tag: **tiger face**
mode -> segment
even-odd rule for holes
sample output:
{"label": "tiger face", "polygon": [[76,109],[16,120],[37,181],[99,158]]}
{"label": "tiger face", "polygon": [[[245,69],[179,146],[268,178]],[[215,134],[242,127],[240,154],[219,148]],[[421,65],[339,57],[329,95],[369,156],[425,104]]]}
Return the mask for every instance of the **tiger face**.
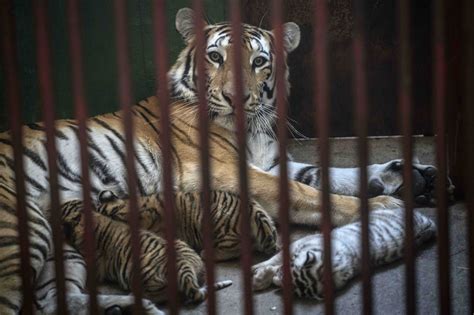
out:
{"label": "tiger face", "polygon": [[[207,24],[204,30],[206,39],[205,56],[207,75],[206,86],[210,117],[215,121],[226,127],[230,127],[232,125],[235,108],[233,97],[235,93],[233,64],[234,60],[233,45],[240,42],[242,58],[241,62],[242,70],[244,110],[250,123],[262,116],[274,118],[276,93],[275,86],[275,41],[273,32],[246,24],[242,24],[242,38],[236,42],[232,37],[232,30],[229,22],[214,24]],[[190,101],[197,100],[197,69],[195,60],[196,44],[195,39],[194,14],[191,9],[184,8],[178,11],[176,18],[176,28],[182,36],[187,46],[181,53],[177,61],[169,72],[170,87],[173,97]],[[283,25],[285,56],[296,48],[300,41],[300,28],[294,23],[290,22]],[[288,67],[285,67],[286,89],[286,95],[289,91],[288,74]]]}

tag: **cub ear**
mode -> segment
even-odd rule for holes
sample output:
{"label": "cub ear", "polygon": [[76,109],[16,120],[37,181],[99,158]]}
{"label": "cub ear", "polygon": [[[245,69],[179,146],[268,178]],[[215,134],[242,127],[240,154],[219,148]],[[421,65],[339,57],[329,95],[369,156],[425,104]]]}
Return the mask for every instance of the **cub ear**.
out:
{"label": "cub ear", "polygon": [[284,45],[285,49],[288,53],[293,51],[293,50],[297,48],[300,42],[301,34],[299,26],[296,23],[292,22],[288,22],[283,25],[283,31]]}
{"label": "cub ear", "polygon": [[[194,21],[195,17],[195,13],[192,9],[188,8],[182,8],[177,12],[176,16],[175,25],[177,30],[181,35],[186,43],[187,43],[194,37],[195,33],[195,23]],[[204,25],[208,24],[204,22]]]}
{"label": "cub ear", "polygon": [[113,193],[113,192],[109,190],[105,190],[100,192],[98,197],[99,203],[103,204],[104,203],[110,202],[118,199],[118,196]]}

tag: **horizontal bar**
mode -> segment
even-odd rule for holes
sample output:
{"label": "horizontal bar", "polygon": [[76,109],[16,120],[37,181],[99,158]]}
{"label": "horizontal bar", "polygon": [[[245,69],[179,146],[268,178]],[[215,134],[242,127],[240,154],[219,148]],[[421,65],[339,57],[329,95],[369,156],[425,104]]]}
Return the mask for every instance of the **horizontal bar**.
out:
{"label": "horizontal bar", "polygon": [[50,192],[50,208],[51,214],[50,219],[52,230],[54,250],[57,308],[57,314],[67,314],[66,298],[65,273],[63,259],[63,236],[60,207],[58,177],[57,152],[55,141],[55,106],[54,93],[51,69],[51,59],[49,28],[47,12],[47,1],[35,1],[36,35],[37,49],[36,48],[38,73],[38,81],[43,109],[43,119],[47,137],[46,146],[48,157],[49,180]]}
{"label": "horizontal bar", "polygon": [[86,123],[87,119],[87,104],[84,95],[82,53],[78,4],[78,0],[69,0],[67,4],[67,16],[69,35],[69,50],[71,61],[73,95],[75,111],[75,116],[78,122],[78,133],[80,148],[80,156],[82,183],[82,188],[84,207],[84,220],[85,224],[84,239],[84,248],[87,276],[87,281],[86,286],[90,297],[89,304],[89,313],[93,315],[98,314],[97,293],[97,285],[95,269],[95,257],[94,224],[92,213],[91,188],[89,172],[89,159]]}
{"label": "horizontal bar", "polygon": [[17,53],[15,25],[13,5],[13,1],[3,1],[0,8],[1,38],[3,67],[5,75],[6,99],[8,106],[8,114],[10,125],[13,147],[15,178],[15,190],[18,197],[16,201],[16,206],[18,225],[18,233],[20,249],[20,259],[22,294],[23,305],[22,310],[25,314],[31,314],[33,311],[33,295],[32,272],[29,253],[30,243],[29,239],[28,216],[25,199],[26,194],[25,183],[25,177],[23,159],[23,139],[21,109],[22,104],[21,99]]}
{"label": "horizontal bar", "polygon": [[171,144],[171,139],[169,113],[169,97],[167,79],[166,73],[168,68],[168,54],[166,34],[167,34],[166,23],[167,19],[166,14],[165,0],[153,1],[153,15],[154,27],[153,40],[154,44],[156,76],[158,84],[157,93],[160,109],[160,120],[159,125],[162,162],[165,216],[164,220],[166,225],[165,234],[167,245],[166,251],[168,258],[167,264],[168,274],[167,280],[168,284],[167,290],[169,309],[170,315],[177,315],[179,310],[178,303],[178,292],[176,262],[176,253],[174,243],[176,232],[173,191]]}

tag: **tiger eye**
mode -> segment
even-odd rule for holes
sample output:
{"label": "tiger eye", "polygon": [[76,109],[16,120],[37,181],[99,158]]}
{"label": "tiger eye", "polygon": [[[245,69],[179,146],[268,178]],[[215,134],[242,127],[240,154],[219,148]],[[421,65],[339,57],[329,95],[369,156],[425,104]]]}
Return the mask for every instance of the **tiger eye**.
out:
{"label": "tiger eye", "polygon": [[266,58],[260,56],[260,57],[255,58],[253,62],[253,66],[258,67],[262,66],[267,60]]}
{"label": "tiger eye", "polygon": [[211,52],[208,55],[211,61],[221,64],[223,63],[223,58],[221,54],[215,51]]}

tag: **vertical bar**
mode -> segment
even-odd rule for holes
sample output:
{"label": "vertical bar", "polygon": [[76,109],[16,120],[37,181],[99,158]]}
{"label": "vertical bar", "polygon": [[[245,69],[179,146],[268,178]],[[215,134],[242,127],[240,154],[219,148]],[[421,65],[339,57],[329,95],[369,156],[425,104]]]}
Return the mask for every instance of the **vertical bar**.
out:
{"label": "vertical bar", "polygon": [[363,314],[372,314],[372,292],[369,229],[368,187],[368,176],[367,172],[368,156],[367,138],[368,130],[368,108],[366,66],[365,31],[365,1],[359,0],[354,2],[354,7],[355,29],[353,41],[354,63],[354,81],[353,85],[355,98],[356,114],[355,127],[358,138],[358,151],[360,172],[359,177],[359,191],[360,201],[361,223],[362,228],[361,239],[362,266],[361,271],[363,283]]}
{"label": "vertical bar", "polygon": [[446,98],[446,84],[445,77],[446,73],[445,54],[444,21],[444,4],[443,0],[435,0],[434,4],[433,19],[433,37],[434,67],[433,72],[434,76],[433,83],[433,98],[435,110],[436,146],[436,158],[438,170],[438,174],[436,182],[436,189],[438,217],[438,227],[439,235],[437,240],[438,250],[438,261],[439,265],[438,270],[439,284],[440,314],[450,314],[450,280],[449,239],[449,215],[447,206],[446,187],[447,166],[446,149],[446,108],[445,104]]}
{"label": "vertical bar", "polygon": [[406,0],[399,1],[399,27],[400,49],[399,72],[399,85],[400,127],[402,131],[403,138],[403,157],[404,161],[403,168],[403,178],[404,188],[403,195],[405,206],[405,275],[406,314],[416,314],[416,295],[415,286],[416,282],[415,265],[415,253],[413,223],[413,209],[414,205],[413,194],[412,162],[413,156],[412,131],[412,105],[411,100],[412,90],[411,67],[410,32],[410,1]]}
{"label": "vertical bar", "polygon": [[130,244],[131,248],[133,267],[132,265],[133,274],[131,288],[135,298],[134,310],[137,315],[143,313],[142,305],[141,301],[143,296],[142,287],[140,261],[141,252],[140,245],[139,217],[137,205],[137,192],[136,188],[137,180],[136,167],[135,169],[134,129],[132,111],[131,107],[132,101],[132,95],[130,77],[130,70],[128,52],[128,37],[126,11],[126,4],[124,0],[116,0],[114,3],[115,27],[118,74],[118,81],[119,99],[124,117],[123,126],[125,133],[125,140],[126,158],[125,165],[127,172],[127,182],[130,201],[130,206],[128,219],[131,231],[131,240]]}
{"label": "vertical bar", "polygon": [[97,285],[95,269],[95,252],[94,229],[94,222],[92,214],[91,186],[89,172],[89,157],[87,139],[88,139],[86,122],[87,118],[87,105],[84,93],[82,66],[82,51],[80,35],[80,23],[78,11],[78,0],[69,0],[67,7],[67,15],[70,43],[69,47],[70,53],[72,73],[73,94],[75,110],[75,116],[78,122],[78,135],[80,147],[80,156],[82,180],[82,190],[84,206],[84,220],[85,224],[84,239],[85,243],[84,248],[87,276],[87,281],[86,285],[90,298],[89,302],[90,314],[98,314],[97,293]]}
{"label": "vertical bar", "polygon": [[250,225],[248,209],[248,179],[246,159],[246,118],[244,110],[243,93],[243,79],[241,63],[242,63],[241,40],[242,36],[241,13],[240,0],[230,0],[230,6],[233,44],[232,46],[234,58],[233,63],[234,77],[234,91],[232,99],[236,113],[236,125],[239,160],[238,164],[239,168],[239,184],[241,203],[241,263],[243,272],[244,294],[244,304],[245,314],[249,315],[253,314],[253,299],[252,294],[251,271],[252,258],[250,232]]}
{"label": "vertical bar", "polygon": [[48,157],[48,163],[49,173],[51,220],[54,248],[56,284],[57,292],[57,314],[67,314],[66,301],[66,294],[65,279],[63,257],[63,237],[61,219],[59,194],[58,177],[57,152],[55,142],[55,121],[54,94],[51,70],[49,30],[46,1],[35,1],[36,30],[37,52],[38,81],[43,107],[43,119],[47,137],[46,146]]}
{"label": "vertical bar", "polygon": [[322,195],[322,204],[321,208],[322,214],[322,230],[324,238],[324,262],[323,260],[324,271],[323,275],[325,314],[334,314],[334,288],[332,274],[332,269],[331,230],[331,222],[329,192],[329,98],[328,71],[327,66],[328,62],[327,53],[327,18],[328,14],[327,7],[327,0],[314,0],[314,7],[315,12],[314,37],[313,41],[314,45],[315,66],[314,70],[315,86],[314,104],[317,115],[316,122],[318,129],[318,135],[320,146],[320,155],[322,182],[321,181]]}
{"label": "vertical bar", "polygon": [[167,34],[166,23],[166,9],[164,0],[153,1],[154,39],[154,45],[156,74],[157,82],[161,83],[158,87],[158,97],[160,109],[160,141],[161,145],[164,195],[165,219],[166,228],[167,252],[168,259],[167,263],[168,275],[168,285],[167,289],[169,308],[170,315],[178,315],[178,300],[176,260],[176,254],[174,244],[176,231],[175,226],[173,191],[172,167],[170,122],[169,117],[169,106],[168,79],[166,74],[168,67],[168,62],[167,58],[168,54],[166,34]]}
{"label": "vertical bar", "polygon": [[193,7],[195,12],[196,48],[195,52],[196,56],[198,79],[197,85],[198,90],[199,112],[199,118],[201,166],[201,185],[202,197],[201,201],[202,215],[202,229],[205,255],[205,259],[208,288],[208,300],[207,304],[208,314],[213,315],[216,313],[215,289],[212,284],[215,282],[214,265],[213,227],[210,210],[210,203],[209,148],[209,141],[208,137],[209,129],[208,117],[209,115],[206,94],[206,88],[207,76],[205,64],[206,46],[206,39],[204,30],[203,9],[203,0],[193,0]]}
{"label": "vertical bar", "polygon": [[273,26],[275,41],[275,48],[276,54],[275,58],[276,84],[276,102],[278,121],[279,159],[280,171],[279,190],[280,194],[279,217],[282,244],[283,264],[283,286],[284,314],[289,315],[293,313],[292,294],[293,296],[290,264],[290,255],[289,251],[290,241],[289,218],[289,193],[287,163],[287,154],[286,150],[287,144],[287,105],[285,92],[286,90],[285,82],[286,64],[284,53],[282,14],[283,1],[279,0],[274,0],[272,8]]}
{"label": "vertical bar", "polygon": [[33,311],[33,298],[32,269],[31,271],[29,248],[30,244],[29,239],[28,216],[25,199],[26,194],[25,183],[25,177],[23,161],[23,138],[21,116],[21,106],[18,63],[17,56],[15,28],[15,23],[13,15],[13,2],[8,1],[2,3],[0,10],[1,36],[3,68],[5,72],[6,99],[8,104],[8,112],[13,146],[15,177],[15,189],[17,196],[16,207],[18,222],[18,232],[20,252],[21,283],[23,298],[23,303],[22,312],[30,315]]}
{"label": "vertical bar", "polygon": [[468,286],[470,289],[470,313],[474,315],[474,166],[472,162],[474,159],[474,134],[470,129],[474,124],[474,92],[471,85],[474,81],[474,76],[473,72],[474,66],[474,25],[472,21],[474,17],[474,2],[470,0],[465,0],[464,14],[465,54],[464,56],[465,60],[465,99],[464,97],[466,116],[464,133],[467,152],[466,164],[467,169],[466,182],[466,198],[468,218],[467,222],[469,265],[469,281]]}

